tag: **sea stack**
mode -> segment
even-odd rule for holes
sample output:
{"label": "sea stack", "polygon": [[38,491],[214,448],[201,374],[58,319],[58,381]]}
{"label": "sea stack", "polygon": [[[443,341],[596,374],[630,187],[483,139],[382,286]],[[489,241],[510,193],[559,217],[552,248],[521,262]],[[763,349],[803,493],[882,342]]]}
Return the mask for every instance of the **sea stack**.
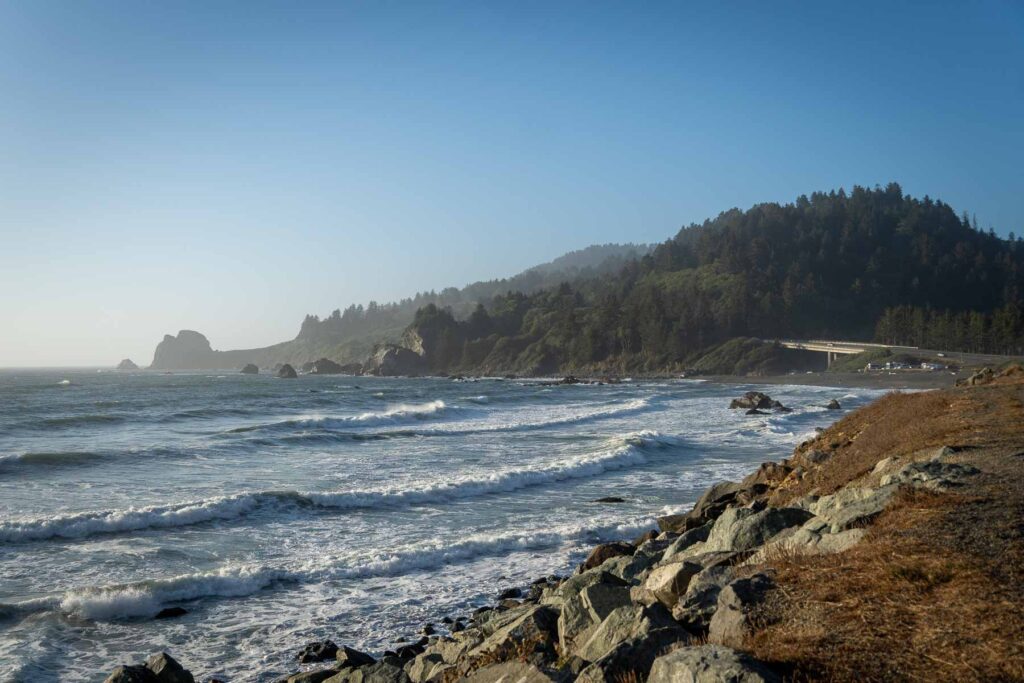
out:
{"label": "sea stack", "polygon": [[294,368],[289,364],[283,364],[277,372],[277,378],[296,378],[297,374]]}
{"label": "sea stack", "polygon": [[259,374],[259,367],[252,363],[248,363],[239,371],[243,374],[249,374],[254,375]]}
{"label": "sea stack", "polygon": [[116,368],[118,370],[137,370],[140,368],[130,359],[126,358],[119,363]]}

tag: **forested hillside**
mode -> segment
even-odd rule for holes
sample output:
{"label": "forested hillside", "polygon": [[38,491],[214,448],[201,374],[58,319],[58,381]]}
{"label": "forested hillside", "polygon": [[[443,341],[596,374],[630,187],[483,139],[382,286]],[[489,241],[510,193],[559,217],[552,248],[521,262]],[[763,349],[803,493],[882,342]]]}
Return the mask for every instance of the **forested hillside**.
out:
{"label": "forested hillside", "polygon": [[1024,248],[1019,240],[981,231],[941,201],[908,197],[895,182],[884,188],[843,190],[802,196],[790,204],[763,203],[744,211],[733,209],[699,225],[690,225],[643,257],[626,263],[614,277],[583,277],[532,293],[510,292],[485,300],[467,317],[432,303],[420,309],[404,341],[424,353],[435,371],[519,372],[538,373],[579,369],[624,371],[683,368],[716,344],[735,337],[816,337],[910,343],[978,351],[1020,353],[1024,345],[1021,310],[1024,279]]}

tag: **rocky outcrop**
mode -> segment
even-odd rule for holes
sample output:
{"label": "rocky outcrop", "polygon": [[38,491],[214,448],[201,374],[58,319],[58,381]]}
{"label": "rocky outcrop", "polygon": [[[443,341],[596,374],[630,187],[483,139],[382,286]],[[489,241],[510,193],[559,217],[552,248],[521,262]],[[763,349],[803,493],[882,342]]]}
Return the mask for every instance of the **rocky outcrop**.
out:
{"label": "rocky outcrop", "polygon": [[105,679],[104,683],[194,683],[193,675],[165,652],[152,655],[143,665],[125,665],[119,666]]}
{"label": "rocky outcrop", "polygon": [[289,364],[284,364],[276,371],[276,376],[279,378],[287,378],[285,379],[297,378],[297,374],[294,368]]}
{"label": "rocky outcrop", "polygon": [[418,376],[427,371],[427,365],[422,357],[410,349],[400,346],[390,344],[379,347],[364,364],[362,370],[363,374],[381,376]]}
{"label": "rocky outcrop", "polygon": [[343,371],[343,367],[339,364],[327,358],[320,358],[312,363],[309,370],[308,369],[309,374],[326,375],[341,374]]}
{"label": "rocky outcrop", "polygon": [[116,367],[117,370],[137,370],[140,368],[130,359],[126,358],[121,361]]}
{"label": "rocky outcrop", "polygon": [[252,363],[247,363],[240,371],[240,373],[243,374],[255,375],[259,374],[259,367]]}
{"label": "rocky outcrop", "polygon": [[221,362],[218,352],[212,350],[210,343],[206,337],[198,332],[190,330],[180,330],[177,336],[166,335],[156,348],[153,361],[150,367],[154,369],[215,369],[219,367]]}
{"label": "rocky outcrop", "polygon": [[827,409],[832,410],[838,410],[842,407],[840,402],[836,399],[831,399],[826,406]]}
{"label": "rocky outcrop", "polygon": [[731,400],[729,407],[731,409],[743,409],[747,411],[747,414],[761,414],[753,411],[772,410],[779,412],[791,412],[791,410],[778,401],[763,393],[758,391],[750,391],[745,393],[742,397]]}

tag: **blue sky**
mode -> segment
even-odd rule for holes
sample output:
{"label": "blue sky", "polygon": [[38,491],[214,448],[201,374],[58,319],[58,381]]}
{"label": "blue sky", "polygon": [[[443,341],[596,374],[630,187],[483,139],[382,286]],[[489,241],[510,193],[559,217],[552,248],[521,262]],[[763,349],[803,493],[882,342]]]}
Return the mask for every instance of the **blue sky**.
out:
{"label": "blue sky", "polygon": [[899,181],[907,192],[940,198],[1001,233],[1023,233],[1024,5],[1014,2],[903,3],[347,2],[106,2],[0,1],[0,223],[0,365],[112,364],[126,355],[146,364],[163,333],[198,328],[219,348],[259,346],[293,337],[303,314],[506,275],[592,242],[661,241],[685,224],[761,201],[787,201],[809,191]]}

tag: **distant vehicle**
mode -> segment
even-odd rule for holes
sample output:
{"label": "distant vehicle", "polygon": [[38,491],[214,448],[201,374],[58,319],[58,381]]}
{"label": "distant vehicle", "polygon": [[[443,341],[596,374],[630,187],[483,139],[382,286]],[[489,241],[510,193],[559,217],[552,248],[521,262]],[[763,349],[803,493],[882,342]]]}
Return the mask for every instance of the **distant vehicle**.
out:
{"label": "distant vehicle", "polygon": [[946,356],[946,354],[942,353],[938,353],[936,354],[938,357],[945,358]]}

